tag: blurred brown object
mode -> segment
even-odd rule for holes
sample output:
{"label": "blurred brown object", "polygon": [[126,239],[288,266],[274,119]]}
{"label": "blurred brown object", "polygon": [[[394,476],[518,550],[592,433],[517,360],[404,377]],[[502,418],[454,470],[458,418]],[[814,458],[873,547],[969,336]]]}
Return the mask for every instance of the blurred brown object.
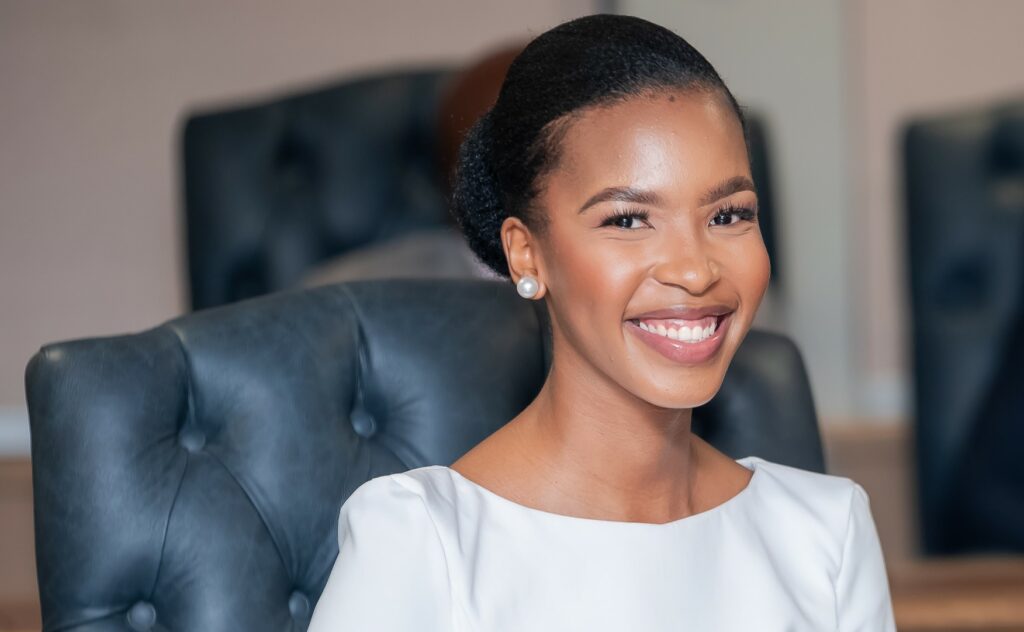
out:
{"label": "blurred brown object", "polygon": [[40,629],[41,624],[36,581],[33,530],[31,468],[31,461],[26,457],[0,458],[0,631],[4,632]]}
{"label": "blurred brown object", "polygon": [[897,627],[901,632],[1006,631],[1024,631],[1024,557],[987,557],[944,558],[908,561],[890,565],[889,572]]}
{"label": "blurred brown object", "polygon": [[526,44],[516,43],[491,52],[455,75],[443,93],[438,108],[438,164],[440,175],[446,191],[450,189],[451,177],[455,167],[459,148],[468,130],[496,101],[509,66]]}

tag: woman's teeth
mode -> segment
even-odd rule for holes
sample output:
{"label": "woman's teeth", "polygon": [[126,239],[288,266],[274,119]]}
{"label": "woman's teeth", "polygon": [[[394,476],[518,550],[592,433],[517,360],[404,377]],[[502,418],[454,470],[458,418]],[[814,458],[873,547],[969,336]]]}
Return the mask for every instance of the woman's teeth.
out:
{"label": "woman's teeth", "polygon": [[693,326],[666,326],[663,322],[647,321],[639,321],[638,324],[640,328],[651,333],[683,342],[694,343],[702,342],[714,334],[717,323],[717,318],[712,317],[704,320],[709,322],[696,321]]}

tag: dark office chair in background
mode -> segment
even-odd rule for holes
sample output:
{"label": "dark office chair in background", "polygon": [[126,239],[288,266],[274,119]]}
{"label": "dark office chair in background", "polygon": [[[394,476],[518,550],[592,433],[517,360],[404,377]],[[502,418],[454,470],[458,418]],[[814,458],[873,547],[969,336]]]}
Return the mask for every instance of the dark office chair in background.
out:
{"label": "dark office chair in background", "polygon": [[431,68],[370,76],[253,105],[193,115],[185,122],[182,147],[185,226],[192,308],[200,309],[297,286],[305,273],[318,262],[359,247],[420,229],[445,225],[449,220],[437,165],[437,107],[451,68]]}
{"label": "dark office chair in background", "polygon": [[[30,361],[25,377],[31,425],[37,566],[45,631],[151,630],[216,632],[304,630],[336,557],[338,510],[350,493],[369,478],[431,464],[449,464],[517,414],[538,393],[550,362],[550,338],[543,303],[520,299],[509,283],[482,281],[389,281],[343,284],[278,293],[184,316],[140,333],[46,344]],[[735,357],[719,395],[694,413],[694,431],[734,458],[752,455],[811,470],[825,471],[818,427],[803,363],[792,342],[780,335],[751,331]]]}
{"label": "dark office chair in background", "polygon": [[924,553],[944,553],[1009,551],[1024,552],[1024,102],[927,118],[911,123],[905,132],[904,149],[915,382],[916,436],[920,514]]}

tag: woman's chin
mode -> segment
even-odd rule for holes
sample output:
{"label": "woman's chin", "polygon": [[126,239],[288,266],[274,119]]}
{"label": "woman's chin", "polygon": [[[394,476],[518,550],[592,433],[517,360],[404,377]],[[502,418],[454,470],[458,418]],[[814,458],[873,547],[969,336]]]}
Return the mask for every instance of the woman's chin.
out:
{"label": "woman's chin", "polygon": [[[666,409],[690,409],[705,405],[715,397],[722,386],[732,353],[724,349],[725,353],[714,362],[700,367],[666,367],[659,364],[653,365],[646,361],[640,361],[636,369],[630,371],[623,385],[636,396],[654,406]],[[633,360],[641,360],[634,355]]]}
{"label": "woman's chin", "polygon": [[641,398],[654,406],[668,410],[679,410],[696,408],[705,405],[714,398],[721,386],[720,380],[714,385],[709,384],[702,388],[696,388],[691,384],[681,388],[674,384],[666,386],[648,385],[636,394]]}

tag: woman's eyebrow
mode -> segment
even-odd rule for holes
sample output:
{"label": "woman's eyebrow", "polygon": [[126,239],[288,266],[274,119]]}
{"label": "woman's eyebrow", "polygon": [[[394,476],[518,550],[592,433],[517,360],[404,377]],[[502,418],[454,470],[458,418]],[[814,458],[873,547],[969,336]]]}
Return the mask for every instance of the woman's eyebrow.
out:
{"label": "woman's eyebrow", "polygon": [[705,206],[735,193],[742,191],[747,191],[756,192],[754,184],[747,176],[735,176],[720,183],[705,193],[700,200],[700,205]]}
{"label": "woman's eyebrow", "polygon": [[646,204],[655,206],[661,204],[661,198],[655,193],[651,191],[637,189],[630,187],[609,187],[602,190],[588,199],[579,209],[578,213],[582,213],[590,207],[602,202],[609,201],[629,202],[641,204]]}
{"label": "woman's eyebrow", "polygon": [[[629,202],[657,206],[661,204],[662,200],[655,192],[626,186],[606,188],[592,196],[580,207],[578,213],[582,213],[592,206],[606,201]],[[735,176],[722,182],[709,190],[701,197],[700,205],[705,206],[735,193],[742,191],[756,192],[755,184],[747,176]]]}

